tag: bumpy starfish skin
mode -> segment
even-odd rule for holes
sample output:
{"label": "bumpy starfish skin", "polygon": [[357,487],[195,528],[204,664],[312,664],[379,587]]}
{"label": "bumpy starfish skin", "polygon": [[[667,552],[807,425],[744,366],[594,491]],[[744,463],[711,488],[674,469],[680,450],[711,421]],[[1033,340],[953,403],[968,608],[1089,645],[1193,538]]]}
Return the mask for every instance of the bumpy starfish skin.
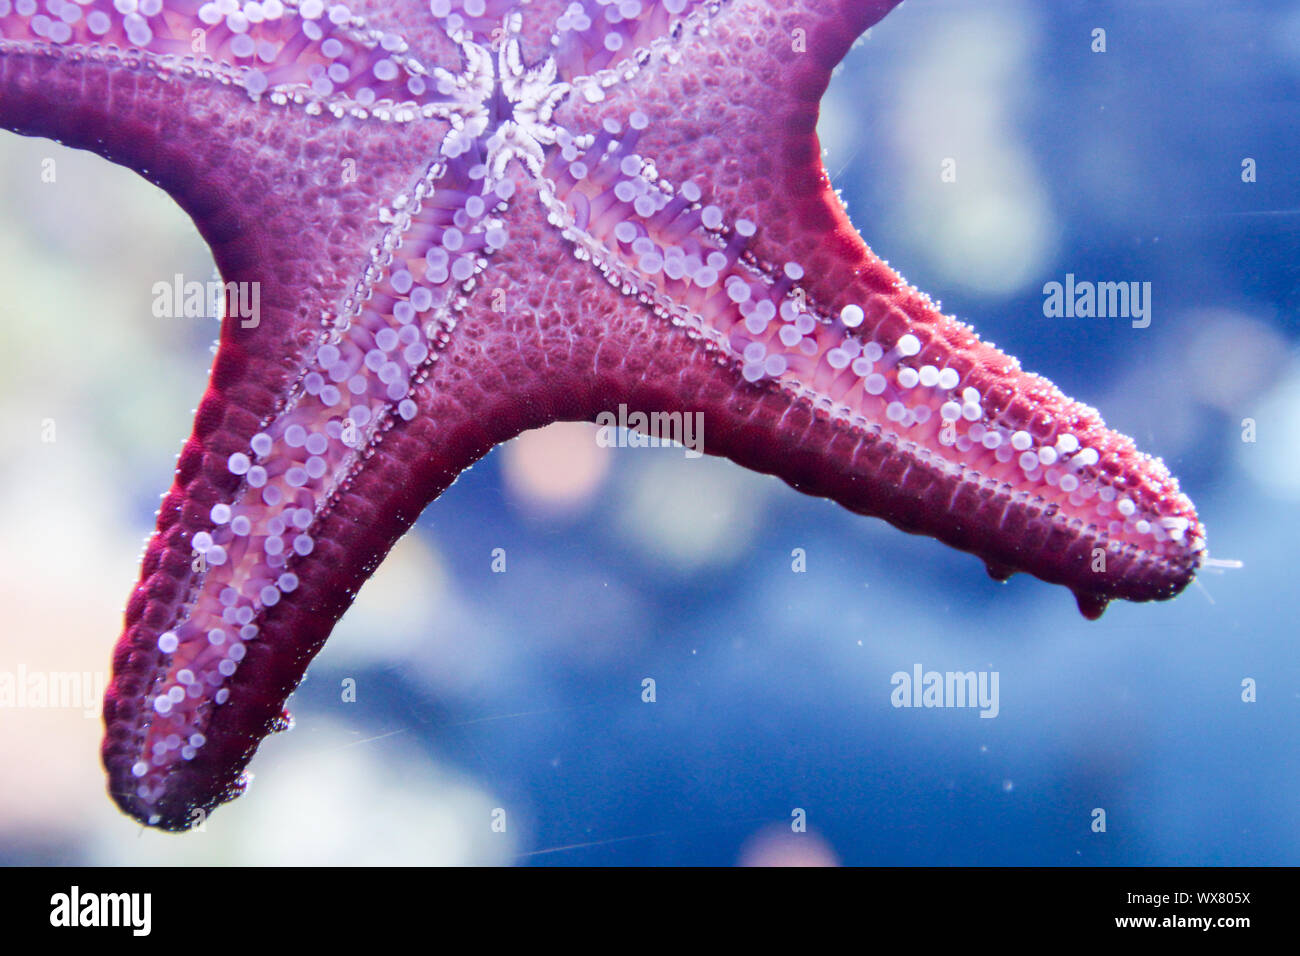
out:
{"label": "bumpy starfish skin", "polygon": [[896,0],[583,0],[435,0],[388,8],[271,0],[0,0],[0,126],[93,150],[152,179],[192,215],[228,283],[259,283],[261,311],[254,328],[232,315],[129,605],[105,705],[104,760],[115,800],[143,823],[182,830],[243,788],[244,769],[263,737],[284,723],[281,706],[363,582],[427,504],[494,445],[549,421],[591,418],[622,403],[645,412],[703,411],[706,449],[860,512],[980,555],[996,578],[1021,570],[1073,589],[1086,616],[1097,617],[1109,599],[1168,599],[1190,582],[1205,549],[1197,515],[1166,470],[1085,408],[945,316],[866,249],[828,184],[815,133],[818,105],[835,63]]}

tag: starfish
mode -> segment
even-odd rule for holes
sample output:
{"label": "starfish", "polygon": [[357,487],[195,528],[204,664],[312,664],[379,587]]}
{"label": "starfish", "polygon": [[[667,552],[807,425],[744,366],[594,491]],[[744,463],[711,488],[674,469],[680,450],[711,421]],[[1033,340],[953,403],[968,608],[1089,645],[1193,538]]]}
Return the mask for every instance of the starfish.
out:
{"label": "starfish", "polygon": [[246,767],[262,738],[285,724],[284,702],[364,581],[429,502],[496,444],[555,420],[591,420],[622,405],[658,416],[702,412],[705,449],[859,512],[978,555],[998,580],[1019,570],[1072,589],[1085,616],[1098,617],[1110,599],[1170,599],[1187,585],[1204,558],[1204,529],[1165,466],[934,305],[866,248],[827,179],[814,126],[833,66],[898,0],[450,0],[388,4],[284,0],[0,0],[0,127],[85,148],[138,171],[175,198],[211,247],[225,284],[226,314],[210,378],[128,603],[105,704],[103,758],[113,799],[150,826],[184,830],[246,786]]}

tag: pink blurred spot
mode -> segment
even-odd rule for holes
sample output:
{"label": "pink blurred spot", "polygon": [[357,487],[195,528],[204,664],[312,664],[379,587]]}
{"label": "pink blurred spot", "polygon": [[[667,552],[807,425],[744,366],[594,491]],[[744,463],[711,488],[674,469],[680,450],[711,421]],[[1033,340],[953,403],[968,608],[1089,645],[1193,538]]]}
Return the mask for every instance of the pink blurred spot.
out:
{"label": "pink blurred spot", "polygon": [[805,867],[830,867],[839,865],[839,860],[829,843],[818,834],[812,831],[797,833],[792,831],[788,825],[773,824],[766,827],[749,838],[741,849],[737,865],[744,866],[775,867],[782,866]]}
{"label": "pink blurred spot", "polygon": [[597,446],[597,429],[593,424],[582,422],[560,422],[521,435],[505,447],[502,464],[507,494],[513,502],[527,512],[544,515],[571,514],[581,511],[598,490],[609,470],[610,458],[608,450]]}

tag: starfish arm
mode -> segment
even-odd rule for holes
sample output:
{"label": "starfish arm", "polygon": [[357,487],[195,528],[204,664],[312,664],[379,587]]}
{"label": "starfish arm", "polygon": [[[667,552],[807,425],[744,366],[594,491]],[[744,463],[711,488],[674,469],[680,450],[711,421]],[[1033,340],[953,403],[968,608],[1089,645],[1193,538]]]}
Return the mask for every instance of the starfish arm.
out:
{"label": "starfish arm", "polygon": [[[247,476],[231,472],[231,455],[252,454],[251,438],[281,420],[323,338],[356,304],[348,300],[378,267],[414,200],[448,127],[437,121],[409,127],[401,140],[389,143],[376,122],[285,106],[268,112],[242,89],[91,56],[69,58],[48,50],[7,48],[0,56],[0,126],[94,151],[146,175],[188,212],[211,247],[225,285],[227,312],[211,377],[145,554],[139,581],[128,602],[123,633],[114,654],[114,678],[106,697],[104,757],[114,798],[140,819],[179,827],[238,788],[238,771],[276,718],[302,671],[282,662],[324,635],[313,622],[327,620],[345,591],[304,587],[326,616],[301,615],[286,601],[284,634],[300,627],[305,645],[285,639],[280,653],[250,653],[257,665],[240,671],[253,690],[238,693],[227,732],[211,729],[186,709],[198,696],[177,702],[164,729],[159,694],[178,686],[187,694],[206,678],[222,678],[201,699],[209,708],[245,644],[240,636],[246,624],[220,618],[222,592],[254,584],[254,601],[236,607],[256,630],[261,610],[289,571],[231,582],[228,571],[249,569],[235,548],[255,538],[264,548],[268,530],[251,505]],[[362,509],[357,491],[335,494],[330,528],[318,532],[315,520],[284,538],[289,548],[310,530],[327,556],[350,540],[364,556],[369,538],[347,519]],[[184,751],[201,758],[175,777],[164,801],[151,776],[135,772],[157,756],[182,761]],[[213,522],[213,507],[231,502],[251,526],[234,545]],[[175,651],[161,650],[160,637],[180,630]],[[220,650],[209,640],[225,626],[230,636]],[[198,655],[191,636],[222,654]],[[365,402],[351,393],[344,415]],[[264,647],[280,633],[273,624]],[[419,349],[431,344],[421,331]],[[388,459],[376,456],[376,472]]]}
{"label": "starfish arm", "polygon": [[[124,0],[120,2],[51,0],[42,6],[34,0],[4,0],[0,8],[0,56],[20,62],[8,80],[0,80],[5,97],[27,98],[44,107],[50,98],[41,99],[42,86],[65,86],[70,64],[96,63],[98,73],[117,67],[162,84],[177,80],[187,85],[239,89],[252,101],[263,99],[317,116],[355,116],[402,122],[457,113],[466,99],[464,78],[416,58],[402,28],[407,25],[420,40],[422,50],[439,62],[455,62],[456,43],[426,17],[395,16],[380,9],[373,23],[338,4],[326,8],[319,0],[255,3],[248,12],[235,3],[193,0]],[[89,75],[90,82],[75,92],[86,95],[104,83]],[[6,113],[25,105],[0,102]]]}
{"label": "starfish arm", "polygon": [[[525,361],[520,347],[537,323],[525,304],[543,242],[559,246],[540,223],[531,230],[513,179],[488,182],[482,157],[473,152],[434,163],[395,206],[369,260],[345,281],[332,281],[321,291],[340,303],[322,317],[300,307],[280,325],[279,339],[259,341],[256,354],[283,357],[274,371],[248,363],[236,317],[227,318],[214,374],[148,551],[114,659],[114,680],[106,697],[104,757],[114,798],[140,821],[171,829],[191,827],[202,813],[242,790],[242,771],[265,735],[281,725],[282,704],[365,579],[428,502],[496,443],[557,417],[576,417],[581,408],[520,398],[528,382],[541,395],[543,370]],[[521,317],[501,328],[500,310],[508,301]],[[328,249],[313,266],[330,269]]]}
{"label": "starfish arm", "polygon": [[[675,189],[661,179],[634,134],[647,118],[634,115],[627,130],[595,140],[586,152],[558,143],[546,167],[556,192],[547,198],[554,224],[611,285],[649,309],[678,340],[625,344],[625,350],[647,356],[645,369],[610,389],[618,400],[704,413],[706,448],[754,469],[778,475],[795,487],[980,555],[998,579],[1020,570],[1073,589],[1086,616],[1095,617],[1110,599],[1150,600],[1171,597],[1188,584],[1204,549],[1195,512],[1161,462],[1138,453],[1131,440],[1106,429],[1095,412],[1071,400],[943,315],[861,248],[861,269],[885,284],[878,290],[859,280],[840,309],[824,308],[825,289],[798,262],[770,263],[751,251],[763,234],[760,226],[741,217],[729,223],[719,205],[704,205],[704,188],[691,179]],[[687,378],[681,366],[687,340],[708,372]]]}
{"label": "starfish arm", "polygon": [[[1195,511],[1161,461],[1139,453],[1131,439],[1106,428],[1101,418],[943,314],[868,249],[844,213],[820,162],[815,134],[816,106],[832,68],[868,17],[867,5],[847,5],[858,19],[826,18],[803,36],[797,6],[777,16],[761,3],[741,2],[722,8],[713,19],[605,91],[595,107],[566,104],[556,112],[561,134],[545,168],[556,188],[554,218],[604,274],[695,336],[736,374],[725,400],[705,406],[716,448],[754,469],[777,474],[795,486],[979,555],[998,580],[1020,569],[1072,588],[1086,617],[1097,617],[1111,598],[1146,600],[1171,597],[1187,585],[1203,557],[1203,535]],[[706,111],[692,109],[705,82],[721,87]]]}
{"label": "starfish arm", "polygon": [[[671,46],[649,51],[638,67],[602,79],[600,101],[589,105],[577,95],[557,112],[556,124],[576,132],[599,132],[602,124],[621,124],[635,111],[648,119],[637,135],[636,152],[653,161],[659,174],[671,184],[697,180],[710,199],[736,218],[746,218],[764,227],[751,245],[754,253],[773,263],[798,262],[805,266],[805,286],[829,304],[848,300],[853,286],[887,294],[902,282],[898,276],[868,251],[832,188],[822,163],[816,130],[820,100],[837,65],[863,31],[875,24],[896,4],[896,0],[772,4],[756,0],[741,0],[718,7],[708,6],[709,16],[691,24]],[[577,94],[591,84],[588,76],[572,80]]]}

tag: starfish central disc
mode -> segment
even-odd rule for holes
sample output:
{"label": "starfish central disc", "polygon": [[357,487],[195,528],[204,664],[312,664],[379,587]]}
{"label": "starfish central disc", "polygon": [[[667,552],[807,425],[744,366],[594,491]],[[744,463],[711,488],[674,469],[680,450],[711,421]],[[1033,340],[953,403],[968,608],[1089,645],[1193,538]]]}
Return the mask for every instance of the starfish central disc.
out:
{"label": "starfish central disc", "polygon": [[552,57],[532,69],[524,68],[519,40],[511,39],[503,45],[497,59],[497,89],[509,112],[494,129],[489,129],[485,144],[487,165],[491,176],[499,181],[511,160],[518,160],[534,175],[540,174],[545,157],[544,148],[557,142],[561,130],[552,121],[555,110],[569,94],[570,88],[567,83],[557,82],[557,65]]}

